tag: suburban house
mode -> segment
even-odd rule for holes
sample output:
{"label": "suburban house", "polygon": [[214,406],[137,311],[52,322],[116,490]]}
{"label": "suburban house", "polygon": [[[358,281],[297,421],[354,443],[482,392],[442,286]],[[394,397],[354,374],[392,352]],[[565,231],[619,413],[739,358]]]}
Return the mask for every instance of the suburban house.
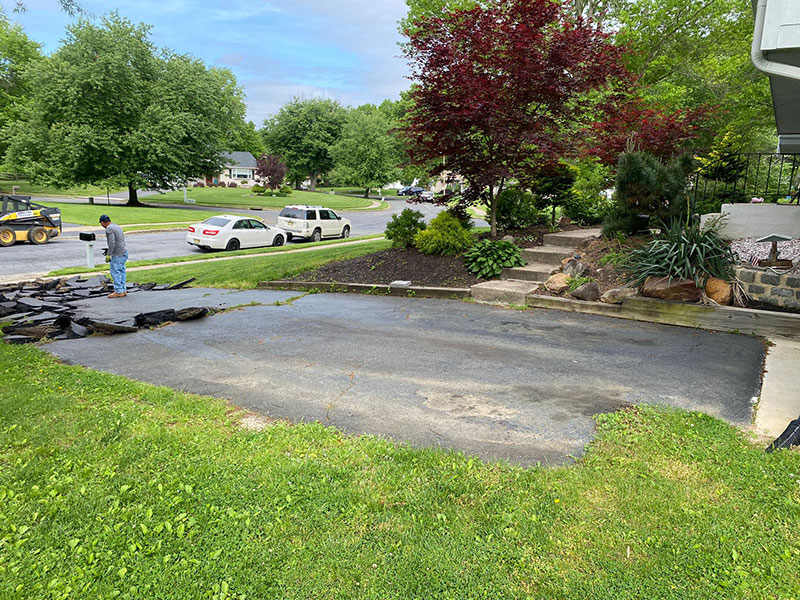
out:
{"label": "suburban house", "polygon": [[195,179],[191,183],[217,184],[221,183],[226,185],[234,181],[239,187],[252,187],[254,184],[259,183],[261,178],[256,176],[255,171],[257,167],[256,159],[250,152],[242,151],[236,152],[224,152],[220,155],[224,158],[224,166],[222,172],[215,175],[209,175],[202,179]]}

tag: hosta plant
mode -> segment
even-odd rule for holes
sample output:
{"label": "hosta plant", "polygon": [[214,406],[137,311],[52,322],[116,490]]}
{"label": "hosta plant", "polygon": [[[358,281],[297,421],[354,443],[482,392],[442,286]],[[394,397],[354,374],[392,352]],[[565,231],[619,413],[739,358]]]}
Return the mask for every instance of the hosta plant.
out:
{"label": "hosta plant", "polygon": [[523,266],[525,263],[521,256],[520,248],[511,242],[503,241],[481,240],[472,246],[464,255],[466,265],[469,271],[480,278],[488,278],[500,276],[504,268]]}

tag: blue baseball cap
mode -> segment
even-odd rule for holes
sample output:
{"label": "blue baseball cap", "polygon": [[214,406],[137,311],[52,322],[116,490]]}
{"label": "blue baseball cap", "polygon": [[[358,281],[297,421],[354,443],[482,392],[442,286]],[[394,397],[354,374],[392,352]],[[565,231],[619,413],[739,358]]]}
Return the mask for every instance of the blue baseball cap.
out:
{"label": "blue baseball cap", "polygon": [[110,222],[111,220],[109,216],[104,214],[100,216],[99,221],[101,223],[106,222]]}

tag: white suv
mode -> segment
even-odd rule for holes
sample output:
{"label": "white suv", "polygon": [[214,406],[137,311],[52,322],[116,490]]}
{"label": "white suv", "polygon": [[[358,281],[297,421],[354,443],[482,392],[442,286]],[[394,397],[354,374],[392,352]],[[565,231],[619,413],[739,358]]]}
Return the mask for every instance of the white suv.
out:
{"label": "white suv", "polygon": [[350,237],[351,225],[350,221],[339,216],[332,210],[321,206],[293,205],[288,205],[279,214],[277,226],[287,232],[287,239],[290,240],[294,237],[301,237],[316,242],[323,238],[339,237],[344,238]]}

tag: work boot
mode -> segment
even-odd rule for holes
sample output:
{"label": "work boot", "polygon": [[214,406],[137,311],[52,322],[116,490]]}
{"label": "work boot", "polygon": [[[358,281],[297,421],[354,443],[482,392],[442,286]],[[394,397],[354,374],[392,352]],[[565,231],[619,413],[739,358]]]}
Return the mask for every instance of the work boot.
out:
{"label": "work boot", "polygon": [[110,294],[109,293],[108,298],[120,298],[125,296],[127,294],[125,293],[120,293],[114,292]]}

